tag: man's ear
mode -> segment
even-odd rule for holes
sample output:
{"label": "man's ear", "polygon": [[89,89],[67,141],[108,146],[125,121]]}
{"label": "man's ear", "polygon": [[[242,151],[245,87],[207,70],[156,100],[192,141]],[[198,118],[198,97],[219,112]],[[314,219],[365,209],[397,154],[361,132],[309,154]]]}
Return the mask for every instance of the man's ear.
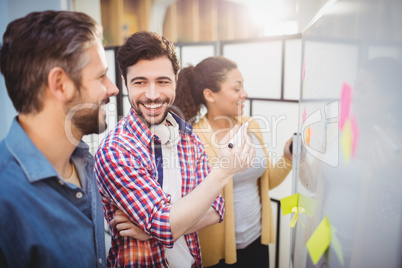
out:
{"label": "man's ear", "polygon": [[58,100],[62,102],[65,102],[71,99],[74,95],[76,90],[75,86],[73,82],[64,70],[60,67],[53,67],[48,74],[48,88],[49,94]]}
{"label": "man's ear", "polygon": [[203,93],[204,97],[207,102],[214,103],[215,101],[215,96],[213,91],[207,88],[205,89],[204,89]]}

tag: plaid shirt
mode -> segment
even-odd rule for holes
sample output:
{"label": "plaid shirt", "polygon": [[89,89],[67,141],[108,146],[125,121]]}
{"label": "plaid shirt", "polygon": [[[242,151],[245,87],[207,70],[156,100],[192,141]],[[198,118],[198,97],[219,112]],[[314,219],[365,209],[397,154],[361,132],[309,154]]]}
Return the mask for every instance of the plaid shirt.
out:
{"label": "plaid shirt", "polygon": [[[172,205],[170,196],[162,190],[163,174],[160,141],[139,118],[131,108],[129,115],[119,121],[114,130],[109,133],[100,145],[95,158],[96,163],[95,170],[103,203],[106,220],[110,223],[117,209],[121,210],[134,223],[153,238],[146,241],[140,241],[130,237],[120,237],[116,230],[112,228],[112,244],[108,258],[108,267],[168,267],[164,249],[173,247],[174,242],[169,221],[170,210]],[[179,126],[180,140],[177,146],[178,155],[182,177],[182,196],[188,195],[208,174],[210,169],[204,147],[198,136],[192,131],[192,127],[172,113]],[[202,267],[200,247],[197,233],[192,233],[184,236],[190,251],[195,260],[197,267]],[[212,205],[219,214],[222,222],[224,211],[224,199],[219,195]]]}

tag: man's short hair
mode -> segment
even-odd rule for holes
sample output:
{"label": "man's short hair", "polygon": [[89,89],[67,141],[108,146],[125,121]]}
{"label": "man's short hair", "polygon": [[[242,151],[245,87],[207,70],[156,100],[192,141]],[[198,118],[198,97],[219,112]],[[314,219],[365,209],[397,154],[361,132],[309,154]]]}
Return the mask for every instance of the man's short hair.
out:
{"label": "man's short hair", "polygon": [[22,18],[10,22],[3,36],[3,42],[0,52],[0,70],[4,77],[9,96],[16,110],[23,114],[40,112],[43,107],[43,100],[44,89],[48,84],[48,75],[51,69],[57,66],[62,68],[72,80],[79,90],[81,83],[82,69],[87,65],[89,58],[85,54],[86,50],[98,41],[102,41],[102,28],[89,16],[80,12],[58,11],[45,11],[43,12],[33,12]]}
{"label": "man's short hair", "polygon": [[145,31],[141,31],[135,33],[129,37],[123,46],[121,46],[117,53],[116,60],[119,66],[121,72],[127,84],[127,68],[137,63],[138,61],[143,59],[148,60],[152,60],[163,56],[167,56],[171,62],[175,75],[177,74],[180,68],[180,63],[177,56],[175,48],[173,43],[157,33]]}

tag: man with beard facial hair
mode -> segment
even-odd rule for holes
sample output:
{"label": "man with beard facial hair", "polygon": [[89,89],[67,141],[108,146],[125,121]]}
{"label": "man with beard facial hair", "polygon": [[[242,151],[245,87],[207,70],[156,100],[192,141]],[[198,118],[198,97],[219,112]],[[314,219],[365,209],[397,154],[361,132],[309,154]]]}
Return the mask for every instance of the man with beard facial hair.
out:
{"label": "man with beard facial hair", "polygon": [[109,97],[118,93],[118,89],[106,76],[107,67],[105,51],[102,45],[102,29],[94,20],[84,13],[61,11],[31,12],[25,17],[13,21],[7,26],[0,51],[0,70],[4,76],[8,94],[18,114],[12,123],[8,136],[0,144],[0,267],[106,267],[105,241],[101,199],[94,174],[94,161],[85,143],[79,142],[85,134],[98,133],[106,127],[104,105],[109,101]]}
{"label": "man with beard facial hair", "polygon": [[224,212],[224,202],[219,193],[232,176],[245,170],[251,166],[255,152],[250,139],[244,130],[239,132],[240,138],[232,149],[228,148],[229,140],[240,127],[236,126],[223,138],[215,165],[210,169],[202,142],[189,125],[173,112],[179,63],[173,44],[158,34],[149,32],[137,32],[130,37],[118,51],[117,59],[129,96],[131,107],[129,114],[119,121],[117,125],[100,144],[95,159],[95,171],[100,189],[106,218],[112,229],[112,245],[108,258],[108,267],[202,267],[201,256],[197,231],[209,225],[223,221]]}

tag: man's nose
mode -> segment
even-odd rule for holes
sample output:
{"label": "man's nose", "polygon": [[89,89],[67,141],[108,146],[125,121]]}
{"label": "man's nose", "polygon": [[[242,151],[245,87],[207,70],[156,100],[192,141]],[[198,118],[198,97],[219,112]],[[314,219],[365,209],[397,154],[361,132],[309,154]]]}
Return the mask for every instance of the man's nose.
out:
{"label": "man's nose", "polygon": [[107,77],[106,86],[107,91],[106,92],[108,97],[110,97],[118,94],[119,92],[119,90],[115,84]]}
{"label": "man's nose", "polygon": [[160,93],[158,88],[157,87],[155,83],[151,83],[150,82],[149,87],[145,95],[145,97],[151,100],[154,100],[159,98],[160,97]]}

